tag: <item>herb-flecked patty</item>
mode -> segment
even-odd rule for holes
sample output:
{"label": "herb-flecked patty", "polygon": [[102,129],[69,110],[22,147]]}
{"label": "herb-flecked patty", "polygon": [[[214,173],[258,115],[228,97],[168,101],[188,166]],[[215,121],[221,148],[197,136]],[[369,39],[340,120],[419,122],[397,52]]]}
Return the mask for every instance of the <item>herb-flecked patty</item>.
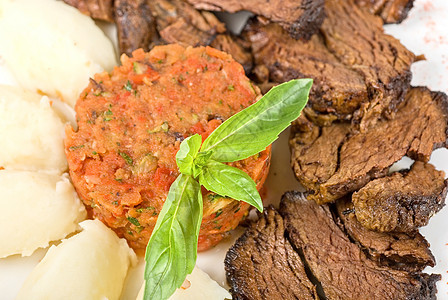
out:
{"label": "herb-flecked patty", "polygon": [[[180,143],[187,137],[196,133],[201,134],[204,139],[226,119],[260,99],[259,89],[245,76],[243,68],[227,54],[209,47],[187,48],[178,45],[156,46],[149,54],[137,49],[130,58],[124,55],[121,59],[122,65],[114,68],[113,72],[96,74],[78,100],[76,106],[78,130],[67,126],[65,146],[71,178],[80,197],[88,209],[91,217],[98,218],[117,232],[119,236],[125,237],[134,249],[145,248],[172,183],[179,174],[175,159]],[[246,216],[249,208],[248,204],[219,196],[203,189],[204,213],[199,239],[199,250],[205,250],[216,244]],[[230,164],[248,173],[260,189],[267,175],[270,159],[270,146],[265,151],[241,161]]]}

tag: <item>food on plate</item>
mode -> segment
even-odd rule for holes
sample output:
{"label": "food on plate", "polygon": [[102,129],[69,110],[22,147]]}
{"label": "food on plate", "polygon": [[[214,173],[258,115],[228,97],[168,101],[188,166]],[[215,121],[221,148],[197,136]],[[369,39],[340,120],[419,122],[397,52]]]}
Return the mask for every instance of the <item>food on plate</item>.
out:
{"label": "food on plate", "polygon": [[254,72],[259,83],[266,87],[296,78],[309,77],[314,79],[313,89],[310,96],[309,106],[305,113],[321,124],[327,124],[336,119],[343,120],[350,120],[363,131],[381,115],[389,117],[396,109],[409,87],[411,78],[410,66],[416,59],[413,53],[408,50],[396,39],[384,33],[381,19],[357,7],[352,0],[329,0],[324,3],[326,16],[318,34],[314,35],[309,42],[298,41],[291,38],[278,26],[274,24],[263,25],[259,22],[253,21],[245,28],[244,35],[252,44],[252,53],[254,57]]}
{"label": "food on plate", "polygon": [[400,271],[378,265],[367,257],[359,246],[352,242],[345,232],[338,225],[338,219],[332,214],[330,206],[326,205],[319,206],[313,201],[307,200],[302,193],[287,193],[282,198],[279,211],[284,219],[286,231],[291,242],[296,250],[303,253],[302,258],[315,278],[321,285],[327,299],[435,299],[436,283],[441,275]]}
{"label": "food on plate", "polygon": [[366,7],[370,12],[377,15],[381,17],[385,23],[399,23],[403,21],[407,16],[413,5],[414,0],[355,0],[358,5],[362,7]]}
{"label": "food on plate", "polygon": [[110,22],[114,22],[114,16],[113,5],[116,0],[62,0],[66,3],[79,9],[82,13],[92,17],[92,18],[104,21]]}
{"label": "food on plate", "polygon": [[317,32],[323,21],[325,16],[324,7],[324,0],[316,0],[312,1],[304,0],[296,1],[292,0],[282,1],[262,1],[252,0],[248,1],[222,0],[186,0],[198,9],[217,11],[226,11],[232,13],[244,10],[261,16],[271,21],[280,24],[294,39],[309,39],[313,34]]}
{"label": "food on plate", "polygon": [[[247,73],[252,69],[252,57],[245,42],[227,32],[225,24],[219,21],[217,17],[210,12],[197,10],[191,5],[181,0],[135,1],[125,0],[109,1],[93,0],[79,1],[65,0],[65,2],[77,8],[83,13],[100,20],[114,21],[117,25],[118,43],[120,53],[124,53],[130,56],[134,50],[141,48],[148,52],[154,45],[176,43],[194,46],[211,46],[232,55],[235,60],[242,64]],[[110,11],[114,19],[105,18]]]}
{"label": "food on plate", "polygon": [[[303,193],[295,192],[288,192],[282,197],[278,215],[272,207],[247,229],[227,254],[225,262],[226,272],[232,295],[236,299],[267,299],[266,294],[283,291],[274,298],[291,299],[319,299],[313,292],[315,288],[313,284],[319,286],[320,292],[327,299],[435,299],[436,283],[440,279],[440,275],[394,269],[387,266],[379,265],[377,259],[372,259],[364,253],[363,249],[347,235],[332,205],[320,205],[306,199]],[[287,287],[291,280],[298,281],[294,289]]]}
{"label": "food on plate", "polygon": [[98,220],[87,220],[79,224],[83,231],[65,240],[61,244],[51,247],[42,260],[29,275],[18,294],[16,299],[40,299],[44,300],[57,299],[115,299],[119,299],[128,268],[136,263],[136,255],[128,246],[125,240],[119,238],[108,228]]}
{"label": "food on plate", "polygon": [[[215,281],[210,278],[207,273],[196,267],[195,267],[191,274],[187,275],[187,277],[184,283],[181,288],[177,289],[175,293],[168,300],[196,300],[200,299],[221,300],[229,299],[232,297],[227,290],[223,288]],[[144,285],[143,284],[137,297],[137,300],[143,300]]]}
{"label": "food on plate", "polygon": [[292,122],[297,119],[307,102],[312,83],[311,79],[292,80],[292,81],[276,86],[255,103],[227,119],[203,141],[201,135],[195,134],[183,140],[176,155],[176,161],[180,174],[172,184],[148,243],[145,258],[145,285],[144,296],[148,299],[168,299],[183,283],[187,275],[192,272],[196,261],[198,240],[203,211],[202,187],[219,195],[250,204],[262,213],[264,205],[257,189],[257,184],[246,172],[225,163],[240,161],[265,151]]}
{"label": "food on plate", "polygon": [[224,52],[228,53],[238,62],[242,65],[246,73],[246,74],[250,74],[253,67],[253,59],[252,55],[250,51],[250,44],[241,38],[234,36],[230,34],[218,34],[215,38],[210,45],[211,46]]}
{"label": "food on plate", "polygon": [[236,61],[243,65],[246,72],[249,72],[252,67],[252,57],[245,44],[242,40],[226,32],[226,27],[224,23],[220,22],[216,16],[209,12],[205,11],[198,11],[186,2],[178,0],[161,0],[151,3],[153,14],[157,21],[157,27],[160,37],[160,43],[179,43],[185,45],[199,46],[200,45],[205,46],[209,45],[220,50],[231,54]]}
{"label": "food on plate", "polygon": [[[304,212],[282,208],[283,217],[270,207],[238,242],[229,260],[234,298],[284,298],[295,297],[317,299],[325,293],[329,299],[370,297],[395,298],[435,298],[435,282],[441,277],[421,273],[422,269],[435,263],[427,241],[414,229],[441,208],[447,190],[443,176],[424,163],[417,161],[413,167],[426,166],[419,175],[426,184],[435,179],[442,192],[414,210],[428,209],[414,221],[405,223],[407,233],[375,232],[364,227],[357,219],[357,210],[350,201],[352,192],[361,188],[357,195],[375,189],[385,181],[392,186],[381,192],[394,193],[398,189],[395,184],[414,175],[411,170],[387,175],[390,165],[406,153],[426,162],[433,147],[446,146],[446,129],[441,140],[438,131],[446,121],[446,105],[426,104],[427,95],[444,103],[444,96],[424,90],[413,95],[422,98],[424,114],[410,113],[410,105],[401,101],[409,87],[411,63],[418,59],[395,40],[383,34],[378,19],[351,6],[355,3],[369,5],[372,12],[384,18],[404,18],[407,12],[397,15],[400,4],[406,9],[411,1],[326,0],[330,14],[322,29],[318,30],[323,18],[323,1],[301,1],[310,7],[296,9],[307,22],[283,25],[308,42],[292,40],[276,21],[279,12],[281,21],[294,15],[284,11],[298,4],[288,1],[231,3],[231,9],[246,7],[273,20],[271,24],[262,16],[247,27],[245,40],[228,33],[224,25],[212,13],[196,10],[191,3],[210,9],[225,10],[230,1],[196,0],[179,1],[175,0],[146,1],[142,0],[64,0],[96,19],[116,22],[122,52],[124,65],[109,74],[104,73],[95,77],[80,98],[78,121],[84,128],[67,130],[69,138],[66,150],[75,170],[73,174],[91,215],[111,224],[137,248],[143,248],[157,218],[164,219],[160,210],[171,182],[181,173],[174,162],[159,153],[175,154],[182,140],[198,131],[204,140],[226,117],[243,108],[227,98],[235,110],[224,116],[207,111],[200,115],[195,109],[207,109],[208,104],[225,103],[220,95],[240,89],[227,80],[239,80],[221,64],[225,82],[218,92],[208,88],[219,81],[212,76],[202,79],[205,92],[199,95],[195,85],[189,89],[195,97],[182,99],[175,105],[165,98],[149,111],[139,97],[156,97],[188,88],[191,72],[182,69],[184,61],[192,62],[184,50],[168,50],[180,55],[170,62],[180,68],[163,73],[169,64],[164,59],[132,51],[140,47],[147,50],[160,43],[173,43],[210,45],[230,53],[249,73],[252,67],[252,53],[247,51],[251,44],[256,60],[255,76],[266,89],[289,79],[306,76],[296,65],[309,67],[319,86],[314,95],[315,103],[295,125],[294,151],[304,151],[298,175],[321,203],[338,199],[336,203],[317,207],[315,203],[306,202]],[[200,250],[215,244],[244,217],[248,205],[209,192],[199,186],[194,196],[205,201],[204,222],[201,229]],[[270,149],[236,165],[251,173],[259,188],[264,180],[270,160]],[[343,164],[342,184],[325,188],[326,181],[338,176],[344,152],[351,158],[361,156],[360,160]],[[381,152],[396,136],[399,131],[398,152]],[[195,63],[206,57],[205,67],[198,72],[209,73],[210,57],[203,54],[212,49],[205,49]],[[185,116],[163,114],[173,107],[185,111]],[[409,110],[407,124],[398,111],[400,105]],[[194,264],[190,260],[175,267],[191,270]],[[364,164],[369,165],[354,175],[350,168]],[[388,205],[392,215],[398,214],[401,206]],[[191,227],[186,226],[189,237],[187,245],[193,245]],[[207,100],[207,94],[219,95],[218,99]],[[402,201],[394,196],[388,200]],[[186,278],[181,271],[176,276]],[[380,139],[375,144],[375,133]],[[171,117],[180,119],[172,123]],[[367,213],[376,212],[369,207]],[[257,87],[252,92],[257,97]],[[270,47],[271,40],[277,47]]]}
{"label": "food on plate", "polygon": [[[205,138],[227,118],[258,100],[260,93],[245,76],[243,68],[227,54],[209,47],[185,48],[179,45],[157,46],[151,52],[135,51],[132,58],[122,56],[122,66],[115,68],[111,74],[105,72],[96,75],[81,95],[76,106],[78,130],[67,128],[66,151],[72,180],[77,191],[87,208],[90,215],[101,220],[116,231],[121,237],[125,237],[133,248],[145,248],[171,185],[179,174],[175,159],[180,143],[189,136],[198,133]],[[204,191],[204,211],[199,240],[199,250],[205,250],[216,244],[246,216],[250,205]],[[246,159],[229,164],[246,172],[256,183],[259,190],[263,185],[270,162],[270,146],[265,151]]]}
{"label": "food on plate", "polygon": [[32,91],[38,91],[52,97],[59,97],[69,104],[74,105],[82,89],[87,85],[89,77],[98,72],[111,69],[116,63],[115,53],[112,44],[90,18],[83,15],[75,9],[59,1],[51,0],[34,1],[30,0],[5,0],[0,3],[0,38],[2,42],[0,46],[0,53],[7,63],[9,68],[21,86]]}
{"label": "food on plate", "polygon": [[227,279],[230,286],[230,291],[234,299],[319,299],[316,287],[307,276],[303,262],[300,258],[300,254],[295,251],[285,235],[283,219],[273,207],[267,207],[256,222],[252,222],[249,227],[244,233],[228,251],[225,260],[225,266]]}
{"label": "food on plate", "polygon": [[149,5],[151,1],[143,0],[116,0],[113,2],[114,8],[115,22],[117,27],[118,43],[118,48],[120,49],[120,53],[124,53],[130,56],[134,50],[141,48],[146,51],[150,50],[157,42],[159,38],[156,28],[156,23]]}
{"label": "food on plate", "polygon": [[0,170],[0,201],[2,208],[0,215],[0,254],[1,258],[16,254],[28,256],[41,247],[47,247],[51,241],[60,240],[78,229],[78,223],[86,218],[86,212],[82,204],[77,197],[73,187],[66,175],[50,174],[39,172],[8,170]]}
{"label": "food on plate", "polygon": [[293,124],[290,145],[292,152],[292,163],[295,174],[300,183],[311,192],[310,198],[320,204],[333,201],[361,188],[373,179],[386,176],[389,167],[406,155],[416,160],[427,162],[434,148],[447,147],[448,111],[448,97],[443,93],[431,91],[423,87],[419,87],[410,89],[405,100],[392,120],[382,119],[373,127],[365,132],[351,134],[350,123],[336,123],[328,127],[320,127],[302,117]]}
{"label": "food on plate", "polygon": [[444,206],[447,193],[448,180],[444,180],[446,174],[442,171],[437,171],[433,165],[417,161],[412,166],[410,170],[405,170],[391,174],[391,175],[371,181],[358,191],[353,194],[352,199],[356,213],[356,217],[363,226],[370,229],[382,232],[413,232],[418,228],[427,225],[430,218]]}
{"label": "food on plate", "polygon": [[151,8],[156,19],[157,23],[157,28],[161,38],[164,43],[182,43],[193,46],[204,45],[209,45],[215,37],[216,34],[224,33],[226,30],[225,24],[219,21],[218,18],[209,12],[197,10],[187,3],[181,0],[160,0],[155,2],[151,3]]}
{"label": "food on plate", "polygon": [[392,232],[388,233],[384,232],[378,232],[368,229],[358,222],[355,215],[356,210],[351,202],[349,196],[336,201],[336,210],[340,221],[339,225],[344,230],[351,240],[356,242],[364,251],[371,260],[375,261],[380,265],[400,270],[404,270],[412,272],[421,271],[427,266],[435,267],[435,259],[429,248],[429,244],[423,236],[416,230],[410,233],[406,233]]}
{"label": "food on plate", "polygon": [[48,98],[32,92],[26,91],[18,87],[0,85],[0,133],[2,137],[2,145],[0,148],[0,167],[10,169],[33,170],[52,170],[62,173],[67,169],[67,162],[65,157],[63,140],[64,136],[63,123],[51,106],[51,102]]}

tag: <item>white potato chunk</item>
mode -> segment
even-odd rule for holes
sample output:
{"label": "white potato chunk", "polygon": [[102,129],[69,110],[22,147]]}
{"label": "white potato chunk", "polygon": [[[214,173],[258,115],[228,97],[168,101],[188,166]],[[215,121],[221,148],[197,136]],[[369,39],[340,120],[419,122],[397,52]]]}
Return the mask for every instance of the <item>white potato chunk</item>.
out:
{"label": "white potato chunk", "polygon": [[2,138],[2,143],[0,149],[0,167],[22,170],[54,170],[60,173],[64,172],[67,168],[67,163],[65,155],[63,142],[64,136],[64,125],[62,121],[55,111],[51,107],[48,97],[43,97],[35,93],[26,91],[20,88],[0,85],[0,135]]}
{"label": "white potato chunk", "polygon": [[24,171],[0,170],[0,258],[16,254],[22,254],[22,256],[30,256],[37,248],[47,247],[50,241],[60,240],[69,234],[79,229],[78,223],[87,217],[85,208],[76,195],[75,191],[66,174],[61,177],[61,175]]}
{"label": "white potato chunk", "polygon": [[74,8],[60,1],[52,0],[1,0],[0,5],[0,53],[21,86],[31,90],[39,90],[52,97],[59,97],[73,106],[82,90],[88,85],[88,79],[94,74],[105,70],[110,71],[117,62],[115,52],[111,42],[89,17],[84,15]]}
{"label": "white potato chunk", "polygon": [[[181,288],[177,289],[175,293],[168,299],[173,300],[195,300],[199,299],[216,300],[231,299],[232,297],[227,290],[223,288],[215,281],[211,279],[207,273],[196,267],[195,267],[191,274],[187,275],[186,280]],[[144,283],[138,295],[136,300],[143,300],[144,288]]]}
{"label": "white potato chunk", "polygon": [[84,229],[81,233],[62,241],[61,245],[51,247],[46,255],[27,278],[18,295],[16,300],[26,299],[41,300],[72,300],[86,299],[93,300],[107,299],[111,300],[119,299],[125,278],[129,267],[136,263],[136,255],[128,246],[124,239],[119,239],[115,233],[98,220],[88,220],[79,224]]}

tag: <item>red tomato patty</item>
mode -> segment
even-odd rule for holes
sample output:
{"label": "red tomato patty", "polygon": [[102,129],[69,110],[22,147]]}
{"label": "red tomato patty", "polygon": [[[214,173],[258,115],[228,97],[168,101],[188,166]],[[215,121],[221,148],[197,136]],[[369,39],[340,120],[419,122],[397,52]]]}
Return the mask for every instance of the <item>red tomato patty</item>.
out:
{"label": "red tomato patty", "polygon": [[[178,45],[156,46],[149,54],[137,49],[130,58],[124,55],[121,59],[122,65],[114,68],[113,72],[96,74],[88,86],[81,94],[75,106],[78,128],[67,127],[65,145],[71,178],[78,194],[92,217],[100,219],[120,236],[125,237],[134,249],[145,248],[167,195],[170,186],[179,174],[175,159],[180,143],[187,137],[196,133],[201,134],[204,139],[226,119],[255,102],[260,96],[259,89],[245,76],[243,68],[227,54],[209,47],[187,48]],[[199,249],[204,250],[216,244],[247,215],[249,208],[247,204],[219,196],[203,189],[204,213],[199,240]],[[270,146],[265,151],[241,161],[230,164],[248,173],[260,189],[267,175],[270,159]]]}

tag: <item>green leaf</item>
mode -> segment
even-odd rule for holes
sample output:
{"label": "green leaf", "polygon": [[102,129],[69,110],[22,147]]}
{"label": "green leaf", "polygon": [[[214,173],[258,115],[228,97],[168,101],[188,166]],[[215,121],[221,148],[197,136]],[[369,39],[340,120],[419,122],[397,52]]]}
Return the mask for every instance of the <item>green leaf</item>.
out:
{"label": "green leaf", "polygon": [[263,206],[261,198],[256,188],[255,182],[243,171],[234,167],[229,166],[219,162],[210,160],[207,165],[203,168],[202,172],[199,176],[199,183],[209,190],[223,196],[227,196],[237,200],[246,202],[257,208],[260,212],[263,211]]}
{"label": "green leaf", "polygon": [[129,80],[128,80],[124,86],[123,87],[124,89],[128,91],[132,91],[132,85]]}
{"label": "green leaf", "polygon": [[127,218],[129,222],[136,226],[141,226],[138,220],[139,219],[133,218],[135,217],[128,216]]}
{"label": "green leaf", "polygon": [[124,152],[118,151],[119,155],[124,159],[127,164],[132,166],[133,164],[133,160],[128,154]]}
{"label": "green leaf", "polygon": [[147,247],[145,258],[146,262],[145,271],[145,278],[146,282],[144,294],[144,299],[167,299],[173,294],[175,290],[181,286],[187,276],[194,268],[197,256],[197,247],[200,225],[202,220],[203,208],[201,189],[199,183],[190,176],[181,174],[171,186],[166,200],[159,216]]}
{"label": "green leaf", "polygon": [[193,164],[194,160],[197,155],[201,145],[202,141],[202,137],[200,135],[196,134],[187,138],[180,144],[180,148],[176,155],[176,161],[179,168],[180,173],[188,175],[193,175]]}
{"label": "green leaf", "polygon": [[201,151],[208,151],[212,150],[213,154],[210,158],[220,162],[232,162],[246,158],[262,151],[269,145],[276,140],[278,136],[284,129],[288,127],[293,120],[297,119],[308,100],[308,95],[312,85],[312,79],[300,79],[290,81],[279,85],[273,88],[256,103],[234,115],[227,120],[216,129],[212,133],[202,144]]}

